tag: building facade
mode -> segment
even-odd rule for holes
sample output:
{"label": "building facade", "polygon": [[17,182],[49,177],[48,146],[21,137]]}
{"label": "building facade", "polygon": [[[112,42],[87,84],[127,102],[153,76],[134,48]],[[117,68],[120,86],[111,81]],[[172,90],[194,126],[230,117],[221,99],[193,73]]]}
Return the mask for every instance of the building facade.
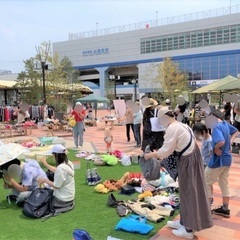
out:
{"label": "building facade", "polygon": [[74,67],[81,71],[80,80],[84,81],[85,86],[87,82],[91,82],[90,86],[94,91],[102,96],[106,96],[106,84],[114,78],[110,76],[115,76],[114,83],[117,96],[128,94],[136,95],[151,92],[161,91],[161,86],[154,82],[155,72],[149,70],[152,65],[160,63],[164,57],[170,57],[175,61],[179,63],[179,68],[186,73],[190,84],[195,88],[217,80],[229,75],[237,77],[240,72],[240,5],[224,8],[211,10],[199,13],[186,14],[186,15],[163,19],[157,19],[153,21],[100,30],[96,30],[78,34],[69,34],[69,39],[66,41],[53,43],[53,51],[58,53],[61,59],[66,56],[72,61]]}

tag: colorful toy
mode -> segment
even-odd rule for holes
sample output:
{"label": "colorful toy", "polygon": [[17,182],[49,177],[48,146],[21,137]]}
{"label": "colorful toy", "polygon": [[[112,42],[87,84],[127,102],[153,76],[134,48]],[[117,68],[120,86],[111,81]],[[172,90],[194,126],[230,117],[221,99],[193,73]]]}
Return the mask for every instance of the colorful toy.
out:
{"label": "colorful toy", "polygon": [[95,188],[94,188],[96,192],[103,193],[107,193],[110,191],[102,184],[98,184],[98,186],[97,184]]}

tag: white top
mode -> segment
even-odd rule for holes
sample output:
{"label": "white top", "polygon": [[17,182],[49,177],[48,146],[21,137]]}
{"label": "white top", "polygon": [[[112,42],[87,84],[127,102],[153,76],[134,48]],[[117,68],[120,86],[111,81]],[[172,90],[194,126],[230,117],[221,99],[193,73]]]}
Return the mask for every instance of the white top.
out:
{"label": "white top", "polygon": [[30,116],[29,112],[27,111],[25,111],[25,118],[29,118]]}
{"label": "white top", "polygon": [[[169,125],[169,126],[166,130],[164,137],[164,141],[163,145],[157,152],[158,156],[161,158],[165,158],[167,157],[175,151],[180,152],[187,146],[190,140],[191,135],[188,129],[190,129],[192,136],[193,136],[192,130],[185,124],[179,123],[181,122],[176,121]],[[190,146],[183,154],[183,156],[185,156],[191,153],[194,149],[195,145],[195,141],[194,137],[193,137],[192,142]]]}
{"label": "white top", "polygon": [[58,166],[57,166],[56,170],[54,174],[54,186],[58,189],[54,189],[54,191],[53,195],[60,200],[66,202],[74,200],[75,194],[75,189],[74,172],[74,168],[72,162],[68,161],[68,164],[63,163]]}
{"label": "white top", "polygon": [[18,112],[17,118],[17,122],[19,123],[21,123],[25,120],[25,116],[23,114],[19,113]]}

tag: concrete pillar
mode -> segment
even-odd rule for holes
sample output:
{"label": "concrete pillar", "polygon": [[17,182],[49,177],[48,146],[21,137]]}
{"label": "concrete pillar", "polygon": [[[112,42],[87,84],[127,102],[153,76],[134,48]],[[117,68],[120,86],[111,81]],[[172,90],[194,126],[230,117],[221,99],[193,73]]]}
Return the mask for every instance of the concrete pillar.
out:
{"label": "concrete pillar", "polygon": [[109,67],[99,67],[101,68],[97,68],[95,69],[99,72],[99,76],[100,90],[100,96],[105,97],[106,97],[106,81],[108,80],[108,76],[107,69],[108,71]]}

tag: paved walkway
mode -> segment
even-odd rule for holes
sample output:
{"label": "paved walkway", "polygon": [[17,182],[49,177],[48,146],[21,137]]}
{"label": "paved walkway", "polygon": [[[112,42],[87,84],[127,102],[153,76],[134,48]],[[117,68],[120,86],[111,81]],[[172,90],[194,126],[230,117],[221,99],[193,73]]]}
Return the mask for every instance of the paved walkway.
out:
{"label": "paved walkway", "polygon": [[[240,155],[233,154],[234,162],[231,168],[230,175],[230,187],[232,195],[230,200],[231,218],[227,219],[219,216],[214,215],[214,226],[210,229],[206,230],[196,233],[195,239],[202,240],[235,240],[240,239]],[[98,152],[105,152],[105,143],[103,142],[104,132],[104,123],[100,122],[97,127],[87,127],[84,136],[84,141],[83,150],[90,151],[96,150]],[[131,132],[131,141],[127,142],[125,131],[125,126],[115,126],[112,132],[114,137],[113,150],[117,149],[129,154],[130,155],[137,155],[141,153],[140,148],[134,148],[135,143],[133,140],[133,135]],[[171,229],[164,227],[153,237],[149,240],[172,240],[177,239],[181,240],[181,238],[174,237],[171,232]],[[7,140],[27,139],[31,139],[38,142],[38,137],[47,136],[47,128],[42,129],[33,129],[32,134],[33,135],[27,136],[14,137],[13,139],[7,138]],[[65,131],[55,131],[54,134],[59,137],[63,137],[65,140],[68,148],[74,147],[72,134]],[[221,195],[220,190],[217,184],[214,187],[214,204],[217,208],[217,206],[221,205]]]}

